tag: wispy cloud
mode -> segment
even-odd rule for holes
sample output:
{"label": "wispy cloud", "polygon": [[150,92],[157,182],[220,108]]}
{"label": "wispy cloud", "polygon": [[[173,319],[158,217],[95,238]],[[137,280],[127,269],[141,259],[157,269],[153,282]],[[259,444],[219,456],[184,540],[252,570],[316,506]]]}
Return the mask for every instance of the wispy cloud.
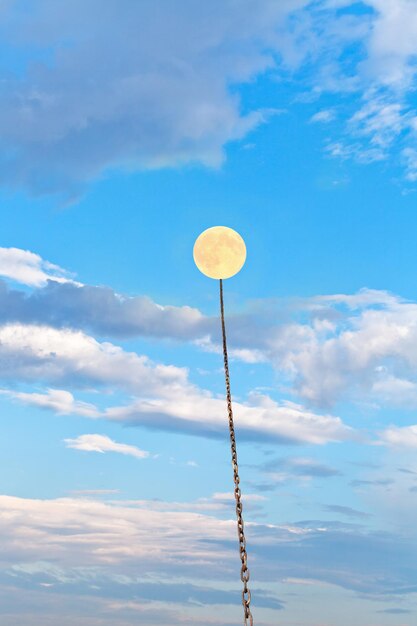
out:
{"label": "wispy cloud", "polygon": [[[201,497],[194,501],[178,502],[173,501],[167,502],[159,500],[152,501],[140,500],[124,501],[124,504],[131,505],[161,512],[166,511],[181,511],[211,513],[217,515],[224,514],[233,516],[236,506],[235,497],[233,492],[227,492],[225,493],[217,492],[208,497]],[[267,501],[267,497],[254,493],[247,493],[242,495],[245,511],[251,513],[263,508],[263,506]],[[116,500],[113,504],[117,504]]]}
{"label": "wispy cloud", "polygon": [[72,393],[66,390],[60,389],[53,389],[49,388],[45,393],[31,392],[19,392],[2,389],[0,393],[21,401],[22,403],[37,407],[50,409],[59,415],[78,415],[91,418],[100,417],[100,412],[93,404],[81,401],[75,399]]}
{"label": "wispy cloud", "polygon": [[89,452],[94,452],[103,453],[112,452],[135,457],[139,459],[147,458],[151,455],[149,452],[142,450],[135,446],[116,442],[107,436],[98,434],[83,434],[74,439],[68,438],[64,440],[68,448]]}
{"label": "wispy cloud", "polygon": [[340,514],[346,517],[351,518],[364,519],[370,517],[370,514],[352,508],[344,505],[337,505],[334,504],[330,505],[324,505],[322,509],[328,512]]}
{"label": "wispy cloud", "polygon": [[323,123],[327,123],[333,121],[335,117],[335,113],[334,110],[330,109],[323,109],[315,113],[311,118],[311,122],[315,123],[319,122]]}
{"label": "wispy cloud", "polygon": [[402,156],[405,162],[406,168],[406,176],[409,181],[413,183],[417,181],[417,148],[409,147],[405,147],[402,152]]}
{"label": "wispy cloud", "polygon": [[83,496],[87,497],[102,496],[108,496],[112,495],[113,496],[119,493],[121,491],[117,489],[80,489],[76,490],[72,490],[69,495],[76,497]]}
{"label": "wispy cloud", "polygon": [[[413,161],[412,156],[417,144],[415,128],[416,109],[413,100],[416,72],[415,58],[417,51],[417,19],[413,0],[366,0],[360,4],[362,10],[353,11],[356,3],[350,1],[338,2],[324,1],[312,4],[313,28],[309,23],[303,33],[303,38],[306,42],[313,40],[317,46],[315,69],[313,73],[318,93],[338,93],[339,99],[338,112],[342,123],[339,127],[339,137],[334,135],[327,149],[335,156],[345,158],[354,158],[364,163],[392,158],[398,167],[404,159]],[[407,165],[406,178],[413,183],[413,166]],[[322,36],[314,38],[313,32]]]}
{"label": "wispy cloud", "polygon": [[276,480],[282,481],[294,478],[308,479],[315,478],[327,478],[341,475],[341,472],[335,468],[317,461],[313,459],[304,457],[288,457],[286,458],[276,458],[268,461],[260,466],[261,470]]}

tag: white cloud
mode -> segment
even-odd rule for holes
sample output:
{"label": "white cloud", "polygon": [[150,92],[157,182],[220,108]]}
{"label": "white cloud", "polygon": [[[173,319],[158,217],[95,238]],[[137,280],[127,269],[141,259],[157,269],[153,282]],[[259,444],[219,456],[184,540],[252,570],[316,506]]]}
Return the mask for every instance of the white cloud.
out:
{"label": "white cloud", "polygon": [[380,433],[380,441],[385,444],[395,447],[417,449],[417,425],[413,425],[406,427],[401,427],[393,426],[385,430]]}
{"label": "white cloud", "polygon": [[350,310],[361,309],[369,307],[374,307],[378,305],[387,306],[395,306],[404,301],[401,298],[387,291],[364,288],[353,294],[332,294],[321,296],[314,296],[305,302],[305,306],[309,306],[313,308],[316,305],[322,308],[327,304],[336,305],[342,304],[348,306]]}
{"label": "white cloud", "polygon": [[405,408],[413,408],[417,407],[417,381],[399,378],[389,374],[386,367],[382,366],[376,368],[378,375],[371,387],[371,394],[378,399],[380,404],[387,404]]}
{"label": "white cloud", "polygon": [[[256,355],[258,361],[271,362],[281,377],[279,382],[287,389],[292,384],[294,392],[301,398],[317,405],[329,407],[341,399],[370,403],[377,406],[384,404],[392,406],[414,408],[417,404],[417,304],[384,291],[364,289],[355,294],[338,294],[291,300],[258,302],[250,314],[235,316],[228,332],[230,349],[237,359],[240,351],[250,350]],[[208,335],[199,345],[205,349],[219,349]]]}
{"label": "white cloud", "polygon": [[85,434],[73,439],[69,438],[64,440],[68,448],[72,448],[78,450],[90,452],[98,452],[100,453],[113,452],[134,457],[140,459],[149,457],[149,452],[142,450],[135,446],[115,442],[107,436],[96,434]]}
{"label": "white cloud", "polygon": [[[227,515],[233,517],[236,505],[234,493],[232,491],[223,493],[216,492],[209,497],[201,497],[193,501],[178,502],[174,501],[167,502],[159,500],[152,501],[138,500],[124,501],[124,505],[130,505],[160,512],[167,511],[178,511],[199,512],[220,515]],[[242,501],[245,512],[259,512],[267,501],[266,497],[261,495],[248,493],[242,493]],[[113,501],[112,504],[117,505],[117,501]]]}
{"label": "white cloud", "polygon": [[67,390],[57,389],[47,389],[46,393],[29,392],[20,392],[5,390],[0,390],[0,393],[5,394],[22,402],[29,405],[42,408],[46,408],[52,410],[59,415],[78,415],[92,418],[97,417],[101,414],[93,404],[75,400],[73,394]]}
{"label": "white cloud", "polygon": [[[223,163],[225,143],[241,138],[271,115],[270,109],[243,113],[236,87],[270,70],[280,73],[280,78],[291,82],[301,68],[306,91],[311,87],[313,97],[328,92],[343,100],[340,110],[323,109],[313,116],[313,121],[327,122],[335,116],[346,123],[342,137],[331,139],[333,153],[369,161],[387,158],[392,151],[402,152],[401,137],[405,132],[407,148],[416,149],[416,139],[412,137],[416,113],[411,97],[415,89],[417,22],[414,0],[364,0],[361,12],[352,11],[353,1],[320,0],[311,3],[306,0],[244,0],[238,5],[231,0],[213,0],[208,7],[197,7],[191,2],[184,3],[180,11],[166,0],[136,3],[127,14],[121,12],[117,2],[110,0],[98,24],[99,0],[90,1],[87,8],[78,0],[58,10],[52,0],[39,0],[30,12],[19,12],[11,2],[0,15],[0,23],[5,49],[22,52],[18,75],[12,70],[3,76],[2,116],[0,126],[5,155],[0,180],[5,184],[28,188],[38,193],[64,190],[75,195],[85,182],[116,166],[126,169],[156,168],[196,162],[215,167]],[[31,46],[37,50],[36,64],[31,62]],[[117,60],[111,51],[118,49]]]}
{"label": "white cloud", "polygon": [[[31,381],[47,380],[51,383],[64,382],[86,387],[92,384],[119,386],[124,389],[140,391],[148,394],[157,393],[161,396],[184,385],[187,378],[186,369],[168,365],[154,364],[145,356],[139,356],[133,352],[126,352],[121,348],[109,342],[99,342],[82,332],[68,329],[59,329],[38,325],[8,324],[0,328],[0,376],[4,379],[17,379]],[[47,404],[64,407],[71,405],[71,397],[57,399],[49,393],[43,400]],[[39,395],[35,395],[34,402],[40,403]]]}
{"label": "white cloud", "polygon": [[[290,11],[306,4],[307,0],[254,1],[213,0],[208,4],[183,3],[181,8],[166,0],[133,3],[128,11],[121,11],[119,2],[108,0],[104,14],[99,0],[86,3],[76,0],[59,9],[52,0],[39,0],[28,13],[16,10],[13,3],[0,14],[0,26],[5,47],[23,49],[23,73],[3,75],[2,115],[0,125],[1,140],[10,148],[2,164],[1,180],[8,185],[23,185],[39,193],[72,188],[114,166],[130,169],[175,166],[190,162],[199,162],[209,166],[218,166],[224,160],[223,144],[244,136],[269,115],[268,111],[241,112],[239,97],[229,87],[246,82],[275,65],[274,52],[280,50],[282,41],[276,34],[277,28]],[[31,63],[25,51],[32,46],[48,52],[48,61],[38,58],[37,63]]]}
{"label": "white cloud", "polygon": [[[190,340],[205,351],[221,352],[218,317],[209,317],[190,307],[162,306],[145,297],[124,298],[108,288],[98,288],[82,285],[49,283],[48,287],[35,290],[30,297],[18,291],[0,290],[2,317],[6,323],[0,327],[0,374],[2,378],[45,382],[53,388],[47,393],[21,395],[19,399],[39,405],[48,405],[59,413],[93,416],[99,412],[94,406],[74,401],[67,386],[113,385],[135,394],[142,393],[156,404],[148,407],[151,412],[156,412],[160,397],[171,398],[176,388],[181,398],[178,406],[184,408],[183,395],[199,393],[189,386],[187,369],[152,363],[147,357],[127,352],[110,342],[98,342],[83,330],[124,337],[145,336],[169,337],[178,340]],[[337,294],[301,299],[260,301],[234,317],[228,328],[229,352],[232,357],[251,364],[270,362],[285,378],[285,387],[292,381],[295,392],[303,399],[326,406],[345,396],[401,406],[415,406],[417,385],[417,305],[385,291],[363,289],[355,294]],[[144,416],[144,405],[137,405],[137,414]],[[288,406],[275,407],[289,416]],[[65,390],[56,390],[61,384]]]}
{"label": "white cloud", "polygon": [[[235,358],[246,363],[260,363],[265,361],[265,355],[261,350],[235,347],[228,347],[228,353],[231,358]],[[194,340],[193,344],[205,350],[204,351],[221,355],[222,353],[222,346],[218,343],[213,343],[212,334],[207,334],[202,337]],[[219,320],[215,320],[217,327],[219,324]],[[214,331],[215,329],[214,324],[210,324]]]}
{"label": "white cloud", "polygon": [[[329,442],[359,439],[356,432],[344,424],[340,418],[313,412],[300,405],[289,402],[278,403],[267,396],[252,393],[248,402],[234,401],[233,405],[236,423],[240,438],[253,439],[266,438],[280,442],[296,444],[305,443],[319,445]],[[225,399],[213,397],[209,392],[190,387],[167,398],[137,399],[131,405],[107,408],[104,414],[108,419],[131,424],[146,426],[150,428],[169,429],[217,437],[226,435],[225,408]]]}
{"label": "white cloud", "polygon": [[323,123],[327,123],[333,121],[335,117],[335,113],[334,110],[328,109],[324,109],[319,111],[312,116],[310,121],[314,123],[319,122]]}
{"label": "white cloud", "polygon": [[46,324],[60,328],[64,327],[79,328],[100,335],[126,338],[140,336],[167,337],[180,340],[197,338],[218,327],[218,320],[204,316],[198,309],[188,306],[180,306],[162,305],[145,296],[128,297],[114,292],[111,288],[65,283],[49,282],[46,287],[27,293],[10,288],[4,283],[0,283],[0,313],[3,323],[7,321]]}
{"label": "white cloud", "polygon": [[[121,423],[126,423],[154,429],[183,432],[202,436],[221,437],[226,435],[225,409],[225,399],[215,397],[209,392],[187,383],[182,387],[175,390],[166,389],[158,395],[138,398],[128,405],[108,407],[101,410],[91,404],[76,401],[71,393],[63,390],[48,390],[46,394],[3,391],[13,398],[30,405],[45,408],[61,414],[71,414],[94,418],[103,418]],[[324,415],[311,411],[300,405],[289,402],[277,403],[267,396],[258,394],[251,394],[247,402],[237,401],[233,402],[236,424],[241,438],[251,439],[268,438],[283,443],[297,444],[304,443],[319,445],[329,442],[359,439],[359,435],[355,431],[344,424],[340,418],[330,415]]]}
{"label": "white cloud", "polygon": [[409,147],[402,150],[402,155],[406,163],[406,176],[409,181],[413,182],[417,181],[417,149]]}
{"label": "white cloud", "polygon": [[376,10],[376,16],[369,40],[369,58],[366,65],[367,71],[376,78],[379,82],[388,87],[392,87],[397,90],[404,90],[411,87],[416,71],[414,59],[417,49],[417,16],[414,0],[368,0],[367,4]]}
{"label": "white cloud", "polygon": [[[300,311],[310,311],[310,319],[297,324],[297,310],[294,315],[294,322],[268,329],[268,335],[260,340],[265,343],[263,350],[272,363],[293,380],[297,391],[302,397],[319,404],[330,405],[340,398],[365,399],[377,402],[388,401],[394,405],[406,401],[411,407],[416,403],[415,388],[417,381],[417,305],[412,302],[407,302],[385,293],[364,292],[355,296],[340,296],[318,297],[300,304]],[[407,395],[401,397],[399,386],[404,391],[407,387]]]}
{"label": "white cloud", "polygon": [[393,142],[409,124],[408,114],[405,110],[405,105],[397,102],[393,102],[386,98],[376,94],[372,91],[365,93],[363,106],[348,120],[353,132],[358,136],[369,137],[376,156],[380,154],[383,158],[385,149],[390,147]]}
{"label": "white cloud", "polygon": [[[414,99],[417,70],[415,59],[417,52],[417,21],[414,0],[365,0],[361,4],[349,0],[319,0],[297,10],[283,29],[282,36],[286,39],[287,48],[283,57],[283,65],[290,70],[285,77],[291,82],[295,76],[302,84],[305,91],[298,96],[301,101],[316,101],[317,112],[309,119],[313,122],[328,122],[337,118],[338,126],[331,129],[331,136],[326,138],[326,152],[340,159],[355,159],[364,164],[391,158],[399,165],[403,159],[403,149],[417,149],[415,128],[416,109]],[[332,97],[332,109],[328,108],[328,96]],[[323,94],[326,100],[324,107],[320,107]],[[406,179],[413,181],[406,171]]]}
{"label": "white cloud", "polygon": [[[160,570],[161,565],[180,564],[180,560],[188,559],[182,568],[183,572],[204,562],[213,567],[217,558],[224,560],[224,550],[214,545],[209,550],[204,540],[234,540],[234,520],[223,521],[190,512],[159,512],[148,506],[147,502],[136,504],[119,502],[111,504],[95,500],[67,498],[52,500],[34,500],[0,496],[2,512],[8,511],[7,515],[0,518],[3,538],[8,537],[5,559],[11,559],[13,563],[43,560],[46,553],[51,560],[58,560],[62,566],[84,565],[95,566],[125,562],[135,568],[140,561],[144,571]],[[59,533],[62,528],[73,529],[71,533]],[[172,542],[172,529],[175,529],[176,539]]]}
{"label": "white cloud", "polygon": [[[202,430],[187,398],[203,403],[213,420],[209,429],[217,433],[220,426],[215,415],[222,415],[221,400],[189,384],[187,369],[152,363],[147,357],[127,352],[109,342],[99,342],[85,332],[61,327],[66,322],[72,326],[91,327],[95,330],[122,336],[155,335],[190,340],[205,350],[220,352],[218,317],[209,318],[191,307],[162,306],[145,297],[125,299],[108,289],[53,282],[46,288],[36,289],[29,298],[18,291],[2,291],[2,315],[13,319],[36,319],[56,322],[58,329],[43,323],[7,323],[0,327],[0,376],[5,380],[34,381],[51,386],[46,392],[9,392],[13,397],[29,404],[52,408],[56,413],[131,420],[147,424],[152,416],[154,427],[167,427],[167,420],[174,419],[169,404],[175,396],[177,427]],[[258,302],[256,307],[235,316],[228,329],[230,356],[249,363],[269,362],[290,381],[299,397],[326,407],[342,397],[409,407],[417,405],[417,305],[384,291],[364,289],[355,294],[336,294],[289,301]],[[311,418],[312,413],[298,405],[275,403],[272,420],[264,419],[265,409],[259,395],[257,400],[235,404],[243,429],[249,434],[270,432],[271,436],[296,441],[316,441],[337,440],[349,435],[341,423],[328,416],[323,437],[316,437],[316,428],[325,416]],[[91,385],[115,387],[141,397],[127,406],[110,408],[104,413],[92,404],[76,400],[67,387]],[[46,265],[38,255],[13,248],[11,257],[6,254],[3,259],[22,258],[27,265],[42,268]],[[40,281],[39,274],[25,276],[26,283]]]}
{"label": "white cloud", "polygon": [[[119,588],[124,589],[122,597],[129,600],[140,591],[145,601],[150,591],[153,598],[156,585],[160,602],[169,602],[172,596],[165,586],[176,577],[186,585],[203,579],[208,601],[219,604],[228,603],[235,595],[212,597],[208,590],[224,589],[225,580],[233,580],[236,563],[236,522],[232,510],[227,519],[220,519],[200,511],[192,511],[193,507],[206,504],[202,499],[190,505],[190,510],[180,504],[154,501],[123,501],[105,502],[83,498],[65,498],[42,500],[0,496],[0,531],[4,541],[2,561],[9,585],[38,586],[39,582],[50,584],[52,592],[72,591],[74,595],[82,594],[94,584],[98,596],[118,598]],[[266,599],[261,587],[263,582],[280,579],[284,577],[311,578],[311,562],[316,563],[315,580],[330,582],[346,589],[377,594],[402,593],[415,584],[415,545],[402,535],[368,531],[363,528],[325,522],[277,524],[272,523],[262,524],[248,521],[246,527],[253,563],[252,574],[256,574],[258,603],[262,605]],[[223,493],[210,500],[219,504],[226,501]],[[176,584],[176,595],[182,589]]]}
{"label": "white cloud", "polygon": [[51,263],[42,259],[39,255],[29,251],[16,248],[0,248],[0,275],[26,285],[36,287],[44,286],[49,279],[59,283],[74,282],[70,277],[69,272]]}
{"label": "white cloud", "polygon": [[[121,422],[139,424],[152,428],[184,431],[202,435],[218,437],[225,434],[225,405],[223,397],[215,397],[212,393],[189,383],[187,369],[152,363],[147,357],[128,352],[108,342],[99,342],[82,332],[36,325],[9,324],[0,328],[0,377],[4,380],[16,380],[50,384],[65,383],[65,386],[88,387],[96,384],[112,390],[117,389],[134,395],[135,399],[126,406],[111,407],[101,410],[89,403],[76,401],[71,392],[50,387],[46,393],[9,391],[9,395],[24,403],[50,409],[61,414],[75,414],[93,418],[100,417]],[[355,433],[337,417],[315,413],[297,404],[288,402],[279,403],[264,395],[252,393],[246,402],[235,401],[234,406],[238,425],[243,435],[250,438],[271,437],[281,442],[322,444],[331,441],[339,441],[356,437]]]}

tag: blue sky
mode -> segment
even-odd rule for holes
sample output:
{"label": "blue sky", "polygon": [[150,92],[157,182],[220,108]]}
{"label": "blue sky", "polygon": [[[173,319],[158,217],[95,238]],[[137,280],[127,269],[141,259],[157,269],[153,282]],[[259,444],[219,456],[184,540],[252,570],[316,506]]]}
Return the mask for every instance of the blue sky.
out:
{"label": "blue sky", "polygon": [[417,109],[416,96],[417,6],[414,0],[330,0],[152,1],[90,3],[11,0],[0,5],[0,205],[1,209],[0,284],[1,533],[0,616],[1,626],[115,626],[183,624],[229,626],[241,619],[240,586],[220,339],[218,284],[199,273],[191,257],[195,238],[206,228],[219,224],[235,228],[245,239],[248,255],[243,271],[225,282],[226,314],[255,623],[259,626],[412,626],[416,610],[417,388]]}

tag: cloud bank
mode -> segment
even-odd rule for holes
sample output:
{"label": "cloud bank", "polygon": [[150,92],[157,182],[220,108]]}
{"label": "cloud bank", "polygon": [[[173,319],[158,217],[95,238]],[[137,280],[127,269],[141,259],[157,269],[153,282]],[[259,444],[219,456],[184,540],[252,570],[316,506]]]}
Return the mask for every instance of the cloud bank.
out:
{"label": "cloud bank", "polygon": [[[195,307],[162,305],[145,296],[125,297],[109,288],[84,285],[62,277],[68,274],[59,267],[58,282],[53,275],[47,276],[43,270],[48,264],[32,252],[2,248],[0,252],[0,271],[11,280],[18,278],[33,290],[25,291],[12,288],[4,281],[0,282],[0,333],[4,367],[0,371],[4,379],[40,380],[56,389],[69,384],[77,386],[88,380],[92,384],[114,384],[136,393],[141,390],[149,391],[169,385],[171,395],[175,385],[185,388],[188,371],[173,366],[151,365],[144,356],[125,352],[110,341],[99,341],[91,336],[126,339],[141,337],[192,343],[203,351],[221,351],[219,319],[205,315]],[[342,400],[413,409],[417,404],[417,304],[383,291],[364,289],[355,294],[338,294],[299,299],[249,302],[245,309],[230,315],[228,321],[228,340],[231,357],[250,363],[268,363],[276,370],[280,381],[298,400],[327,410]],[[73,397],[61,395],[55,406],[69,404],[74,412],[96,412],[94,407],[75,406]],[[156,414],[158,410],[155,404],[148,409]],[[196,398],[194,389],[189,396]]]}
{"label": "cloud bank", "polygon": [[[126,586],[142,584],[146,594],[145,580],[160,579],[164,594],[164,584],[173,573],[182,578],[205,579],[213,589],[221,587],[221,582],[233,577],[235,557],[235,519],[220,519],[204,513],[185,509],[176,510],[175,504],[142,501],[127,503],[122,501],[104,502],[86,499],[65,498],[48,500],[38,500],[0,496],[2,513],[0,524],[6,547],[3,556],[3,566],[16,575],[15,584],[22,584],[26,577],[52,583],[58,591],[67,584],[76,587],[83,583],[90,589],[96,579],[107,578],[115,582],[114,594],[118,594],[117,583],[123,575]],[[357,524],[317,521],[282,525],[248,522],[247,534],[251,536],[254,571],[259,584],[288,577],[326,581],[356,592],[383,595],[387,593],[401,595],[417,588],[414,566],[415,546],[405,537],[366,529]],[[260,605],[268,600],[261,598],[267,594],[259,594]],[[106,595],[108,587],[104,587],[98,595]],[[224,596],[218,603],[229,603]]]}

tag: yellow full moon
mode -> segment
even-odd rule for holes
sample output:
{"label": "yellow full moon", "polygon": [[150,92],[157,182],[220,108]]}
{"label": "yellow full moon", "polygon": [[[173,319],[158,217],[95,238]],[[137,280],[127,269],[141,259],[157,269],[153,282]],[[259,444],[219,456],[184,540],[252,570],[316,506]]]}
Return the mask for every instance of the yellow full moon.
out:
{"label": "yellow full moon", "polygon": [[246,257],[246,247],[244,241],[238,232],[228,227],[222,226],[216,226],[207,229],[200,234],[195,243],[193,251],[194,260],[199,270],[208,277],[215,279],[227,279],[238,273],[245,263]]}

